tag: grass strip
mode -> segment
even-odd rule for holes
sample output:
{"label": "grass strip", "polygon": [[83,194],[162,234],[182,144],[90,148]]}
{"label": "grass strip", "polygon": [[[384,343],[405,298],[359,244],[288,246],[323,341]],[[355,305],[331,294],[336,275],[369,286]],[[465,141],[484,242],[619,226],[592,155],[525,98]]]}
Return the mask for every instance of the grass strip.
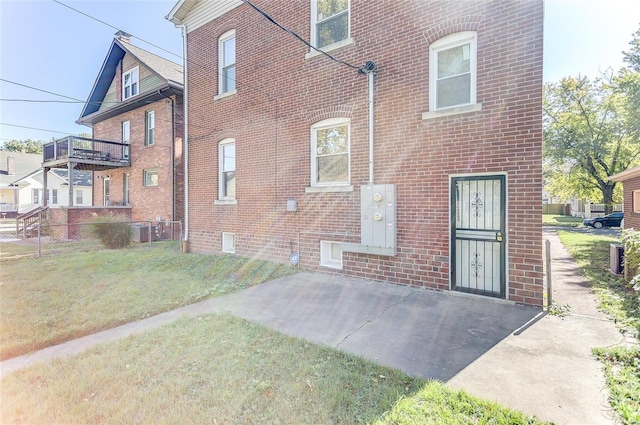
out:
{"label": "grass strip", "polygon": [[543,214],[542,219],[543,225],[548,226],[578,227],[582,225],[583,219],[579,217],[567,216],[563,215],[547,214]]}
{"label": "grass strip", "polygon": [[2,423],[49,424],[53,423],[76,424],[136,423],[141,424],[208,423],[215,424],[365,424],[539,424],[537,420],[445,387],[440,383],[411,378],[397,370],[384,367],[346,353],[293,338],[226,314],[214,314],[193,318],[184,318],[164,327],[93,349],[74,357],[50,362],[14,372],[2,379]]}
{"label": "grass strip", "polygon": [[6,359],[144,318],[212,297],[231,293],[273,279],[294,273],[297,269],[264,261],[224,255],[217,256],[179,253],[173,244],[155,244],[124,250],[105,250],[94,252],[78,252],[71,255],[18,260],[2,263],[0,292],[0,328],[0,359]]}

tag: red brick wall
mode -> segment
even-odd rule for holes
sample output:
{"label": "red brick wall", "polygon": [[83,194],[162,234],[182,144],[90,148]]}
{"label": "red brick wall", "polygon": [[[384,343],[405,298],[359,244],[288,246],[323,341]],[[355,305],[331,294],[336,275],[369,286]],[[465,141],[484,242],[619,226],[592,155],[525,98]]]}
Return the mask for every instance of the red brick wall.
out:
{"label": "red brick wall", "polygon": [[[183,105],[181,96],[172,96],[171,99],[163,99],[95,124],[93,128],[93,138],[120,142],[122,138],[122,122],[130,120],[130,149],[131,167],[94,172],[93,200],[96,206],[103,205],[104,178],[110,176],[110,201],[112,205],[122,203],[124,199],[124,174],[129,172],[130,186],[129,200],[132,208],[132,219],[137,221],[154,220],[158,217],[163,219],[181,220],[184,216],[184,170],[182,153],[183,149]],[[145,115],[147,111],[155,111],[155,143],[151,146],[145,146]],[[143,170],[156,168],[160,179],[157,187],[145,187],[143,183]]]}
{"label": "red brick wall", "polygon": [[636,177],[617,184],[623,184],[623,189],[624,203],[623,210],[625,215],[624,222],[624,227],[628,229],[632,228],[636,230],[640,230],[640,212],[634,212],[633,207],[633,191],[640,191],[640,177]]}
{"label": "red brick wall", "polygon": [[[488,2],[381,2],[372,7],[367,1],[351,1],[351,36],[355,43],[330,53],[338,58],[359,66],[371,59],[379,66],[375,91],[375,183],[394,183],[397,188],[397,257],[344,253],[344,274],[441,290],[449,289],[449,187],[451,174],[506,173],[508,189],[508,297],[513,301],[541,306],[542,302],[541,191],[541,126],[543,2],[539,0]],[[189,70],[190,248],[196,252],[221,252],[221,232],[235,232],[237,254],[287,262],[291,251],[301,250],[300,263],[303,268],[336,272],[319,266],[319,240],[359,242],[360,227],[360,185],[369,180],[366,77],[323,56],[305,59],[308,48],[244,5],[188,34]],[[429,45],[443,36],[466,30],[478,31],[477,96],[481,111],[422,121],[422,113],[429,110]],[[350,160],[352,193],[305,193],[310,184],[310,125],[329,117],[351,118]],[[214,101],[217,90],[217,38],[230,29],[237,30],[237,95]],[[213,205],[217,195],[218,143],[225,138],[236,138],[237,205]],[[309,2],[299,2],[300,7],[291,8],[288,1],[255,1],[281,23],[309,40]],[[298,200],[298,213],[286,213],[286,199]]]}
{"label": "red brick wall", "polygon": [[62,207],[60,208],[49,208],[49,218],[51,225],[52,236],[56,238],[69,239],[78,239],[83,237],[82,233],[86,226],[84,225],[78,226],[79,222],[85,224],[90,222],[97,216],[102,216],[111,215],[122,216],[124,221],[131,221],[131,208],[127,207],[110,207],[105,208],[85,207],[78,207],[72,208]]}

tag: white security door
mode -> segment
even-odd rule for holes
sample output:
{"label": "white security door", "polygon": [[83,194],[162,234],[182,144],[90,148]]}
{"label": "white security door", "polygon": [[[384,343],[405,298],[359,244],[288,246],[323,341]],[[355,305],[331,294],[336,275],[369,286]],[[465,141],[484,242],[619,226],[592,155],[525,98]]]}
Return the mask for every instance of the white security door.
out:
{"label": "white security door", "polygon": [[505,202],[506,197],[505,176],[495,176],[452,177],[451,194],[451,209],[452,249],[451,262],[452,286],[454,290],[504,298],[506,285],[505,260],[505,223],[506,219]]}

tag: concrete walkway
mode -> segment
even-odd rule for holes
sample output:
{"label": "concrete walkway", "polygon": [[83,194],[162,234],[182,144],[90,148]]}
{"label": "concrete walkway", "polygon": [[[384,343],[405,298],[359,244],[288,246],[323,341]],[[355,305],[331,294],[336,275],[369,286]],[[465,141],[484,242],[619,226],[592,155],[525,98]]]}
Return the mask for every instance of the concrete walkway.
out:
{"label": "concrete walkway", "polygon": [[597,311],[594,297],[581,277],[575,263],[563,248],[554,232],[545,232],[545,237],[552,242],[554,298],[559,304],[570,304],[573,315],[563,318],[546,315],[539,309],[476,297],[458,296],[381,283],[315,273],[302,273],[276,280],[233,294],[209,300],[0,363],[2,375],[34,363],[75,354],[101,343],[113,341],[169,323],[184,315],[198,315],[224,311],[286,333],[362,356],[382,364],[401,369],[410,375],[443,380],[455,388],[463,388],[471,393],[560,424],[612,424],[612,414],[606,400],[607,393],[600,365],[591,355],[591,347],[621,344],[624,340],[611,321]]}

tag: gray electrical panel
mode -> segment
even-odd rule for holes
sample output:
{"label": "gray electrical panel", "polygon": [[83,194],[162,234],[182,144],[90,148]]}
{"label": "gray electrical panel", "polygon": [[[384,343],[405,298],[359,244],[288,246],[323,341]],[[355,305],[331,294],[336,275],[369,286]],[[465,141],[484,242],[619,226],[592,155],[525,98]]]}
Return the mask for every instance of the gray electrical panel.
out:
{"label": "gray electrical panel", "polygon": [[395,185],[391,184],[371,184],[361,186],[361,245],[346,243],[341,244],[343,251],[358,252],[382,255],[396,256],[396,237],[397,233],[396,218],[396,202]]}

